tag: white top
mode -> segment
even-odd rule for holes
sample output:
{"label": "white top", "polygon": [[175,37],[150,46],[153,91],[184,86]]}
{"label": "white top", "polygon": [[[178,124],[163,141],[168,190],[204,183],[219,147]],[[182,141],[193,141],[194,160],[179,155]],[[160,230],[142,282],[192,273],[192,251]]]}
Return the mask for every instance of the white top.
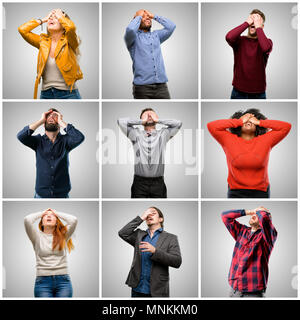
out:
{"label": "white top", "polygon": [[[43,79],[42,86],[42,90],[46,90],[52,87],[53,87],[60,90],[70,90],[70,87],[66,84],[64,79],[59,69],[56,64],[55,58],[48,56],[48,58],[43,72],[42,79]],[[75,90],[76,88],[75,83],[73,87]]]}
{"label": "white top", "polygon": [[[33,245],[35,251],[36,259],[36,271],[37,276],[44,276],[59,275],[68,274],[67,261],[66,250],[67,250],[66,246],[63,250],[57,250],[59,249],[52,250],[53,242],[53,235],[42,232],[35,224],[36,221],[41,219],[43,212],[28,214],[24,219],[25,229],[27,234]],[[58,218],[65,221],[67,224],[66,242],[69,239],[75,230],[77,223],[77,217],[64,213],[56,212]]]}

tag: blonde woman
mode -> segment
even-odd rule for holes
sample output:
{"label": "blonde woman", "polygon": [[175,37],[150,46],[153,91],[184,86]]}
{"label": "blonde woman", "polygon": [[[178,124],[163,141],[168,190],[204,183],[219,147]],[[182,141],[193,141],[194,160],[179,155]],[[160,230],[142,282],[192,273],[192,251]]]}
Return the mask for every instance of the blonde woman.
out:
{"label": "blonde woman", "polygon": [[[79,46],[80,42],[76,32],[76,27],[67,14],[60,9],[53,9],[44,19],[33,19],[25,23],[18,28],[19,32],[28,43],[39,49],[37,68],[37,73],[34,90],[34,99],[37,98],[38,85],[42,77],[42,88],[40,98],[43,99],[81,99],[78,89],[75,82],[83,77],[77,59],[79,52]],[[47,22],[47,33],[36,34],[30,31]]]}
{"label": "blonde woman", "polygon": [[[65,213],[57,212],[50,208],[42,212],[34,213],[27,215],[24,219],[25,229],[27,234],[33,245],[36,257],[36,278],[34,292],[34,297],[72,297],[73,293],[72,284],[68,273],[67,256],[67,250],[70,252],[74,247],[72,241],[71,236],[75,230],[77,223],[77,217]],[[39,220],[38,227],[34,224]],[[66,224],[65,226],[61,220],[65,220]]]}

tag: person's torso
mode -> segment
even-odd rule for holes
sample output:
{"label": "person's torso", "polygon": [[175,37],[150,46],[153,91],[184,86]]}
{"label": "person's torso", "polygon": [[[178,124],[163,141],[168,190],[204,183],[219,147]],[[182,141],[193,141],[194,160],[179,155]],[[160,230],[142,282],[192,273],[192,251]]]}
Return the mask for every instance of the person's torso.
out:
{"label": "person's torso", "polygon": [[134,43],[129,50],[133,62],[134,84],[139,85],[151,84],[158,83],[164,83],[168,81],[165,70],[160,44],[160,40],[157,32],[143,32],[139,30],[136,35]]}
{"label": "person's torso", "polygon": [[240,39],[239,44],[234,50],[234,74],[233,85],[239,90],[243,92],[254,93],[261,93],[265,91],[266,83],[266,76],[265,71],[269,55],[263,52],[259,44],[257,39],[251,39],[247,37],[243,36]]}
{"label": "person's torso", "polygon": [[268,183],[268,164],[271,147],[269,143],[264,139],[263,135],[255,137],[248,141],[233,134],[232,133],[231,142],[226,143],[223,147],[226,155],[228,168],[228,179],[230,182],[232,189],[253,189],[261,187],[265,188]]}
{"label": "person's torso", "polygon": [[252,234],[251,228],[247,228],[238,238],[235,245],[229,275],[229,281],[232,287],[242,292],[251,292],[261,290],[265,288],[268,280],[268,264],[270,252],[264,243],[261,228]]}
{"label": "person's torso", "polygon": [[[66,38],[63,36],[58,42],[54,54],[55,62],[65,82],[68,86],[72,85],[77,79],[82,79],[83,75],[77,62],[77,58],[75,53],[69,45]],[[46,35],[42,35],[40,45],[38,57],[37,76],[39,78],[41,77],[44,71],[49,56],[51,44],[51,39]]]}
{"label": "person's torso", "polygon": [[133,144],[134,154],[135,170],[135,174],[140,176],[149,177],[158,177],[164,175],[165,149],[166,149],[167,139],[165,134],[164,129],[156,130],[152,131],[149,135],[143,130],[136,128],[136,138]]}

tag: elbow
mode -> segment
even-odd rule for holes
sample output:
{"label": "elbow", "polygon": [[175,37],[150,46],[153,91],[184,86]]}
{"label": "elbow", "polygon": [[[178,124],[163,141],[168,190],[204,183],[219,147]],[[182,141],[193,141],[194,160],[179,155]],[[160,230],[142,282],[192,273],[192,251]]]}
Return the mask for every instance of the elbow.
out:
{"label": "elbow", "polygon": [[207,128],[210,133],[214,132],[213,131],[213,122],[209,122],[208,124],[207,122]]}
{"label": "elbow", "polygon": [[18,27],[18,31],[22,36],[25,32],[24,29],[24,25],[22,25]]}
{"label": "elbow", "polygon": [[230,32],[228,32],[225,37],[226,42],[230,44],[232,41],[232,39],[230,35]]}
{"label": "elbow", "polygon": [[173,33],[174,32],[176,28],[176,24],[174,23],[173,22],[170,28],[171,33]]}
{"label": "elbow", "polygon": [[177,269],[181,266],[182,262],[182,259],[180,255],[176,260],[172,266]]}

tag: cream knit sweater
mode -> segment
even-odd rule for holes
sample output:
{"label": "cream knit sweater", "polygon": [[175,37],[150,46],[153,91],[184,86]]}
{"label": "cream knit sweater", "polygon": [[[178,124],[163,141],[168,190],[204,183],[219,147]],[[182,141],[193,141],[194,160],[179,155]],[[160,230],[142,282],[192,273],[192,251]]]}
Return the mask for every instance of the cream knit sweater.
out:
{"label": "cream knit sweater", "polygon": [[[59,275],[68,274],[66,248],[63,250],[52,250],[53,236],[52,234],[47,234],[39,230],[38,226],[34,223],[42,218],[43,212],[38,212],[27,215],[24,219],[25,229],[27,234],[33,245],[35,251],[36,259],[36,271],[37,276],[44,276]],[[77,217],[64,213],[56,212],[58,218],[65,221],[67,225],[67,236],[66,241],[70,238],[74,231],[76,227],[77,223]]]}

